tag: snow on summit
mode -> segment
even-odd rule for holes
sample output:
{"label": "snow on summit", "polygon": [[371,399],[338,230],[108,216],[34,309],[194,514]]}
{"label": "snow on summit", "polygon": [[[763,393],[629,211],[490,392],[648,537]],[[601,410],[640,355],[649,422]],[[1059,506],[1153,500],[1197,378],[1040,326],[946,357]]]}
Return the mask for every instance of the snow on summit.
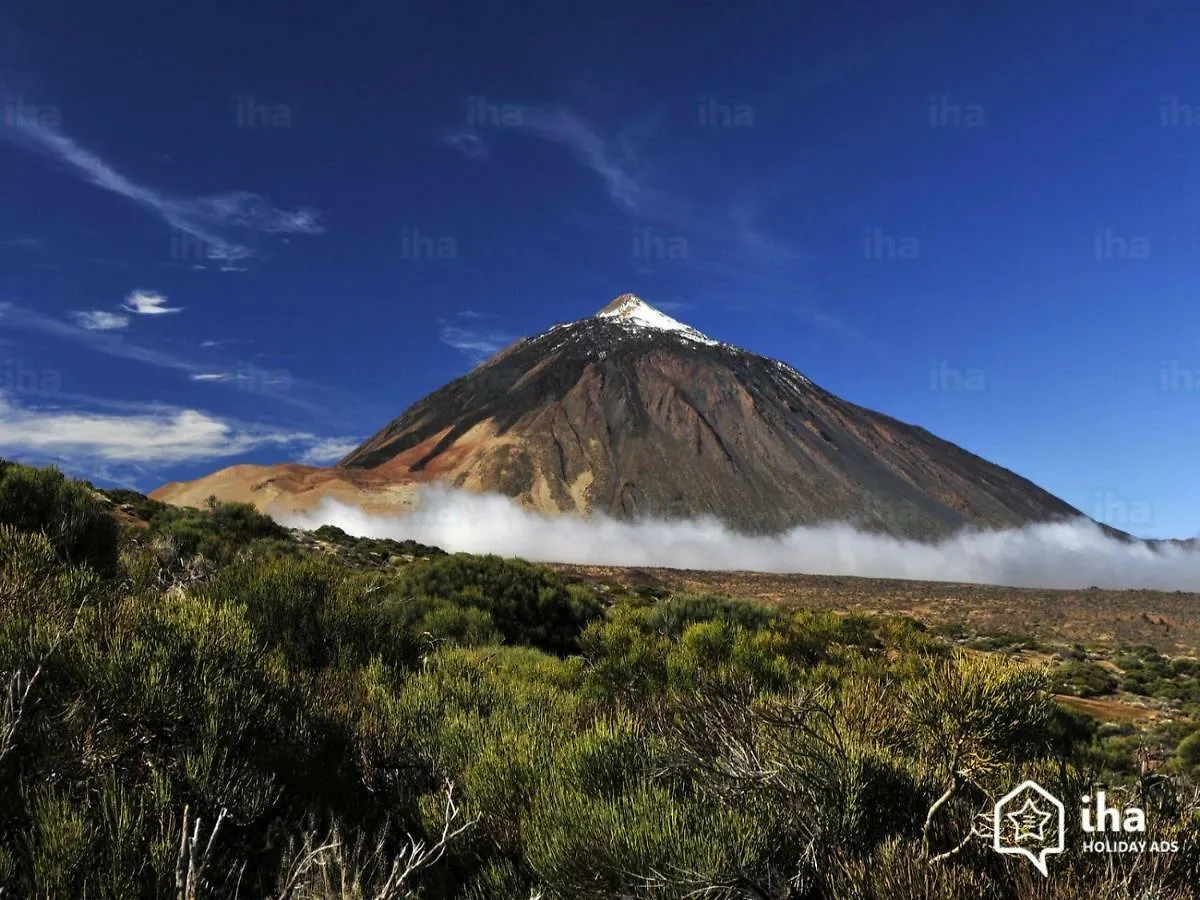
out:
{"label": "snow on summit", "polygon": [[657,310],[635,295],[627,293],[619,296],[597,313],[595,317],[609,319],[636,328],[643,328],[673,332],[682,337],[701,343],[714,345],[718,343],[692,327],[678,321]]}

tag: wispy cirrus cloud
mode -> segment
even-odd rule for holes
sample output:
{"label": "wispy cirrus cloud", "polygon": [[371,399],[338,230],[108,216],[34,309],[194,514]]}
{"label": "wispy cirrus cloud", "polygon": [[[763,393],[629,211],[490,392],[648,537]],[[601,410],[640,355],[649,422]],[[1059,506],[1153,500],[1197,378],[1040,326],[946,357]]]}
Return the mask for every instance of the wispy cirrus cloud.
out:
{"label": "wispy cirrus cloud", "polygon": [[44,248],[45,242],[43,239],[35,237],[18,237],[7,239],[0,241],[0,248],[12,249],[35,250],[40,250]]}
{"label": "wispy cirrus cloud", "polygon": [[[766,306],[805,321],[872,352],[876,349],[857,327],[822,307],[807,269],[814,256],[786,236],[769,227],[771,207],[790,194],[789,176],[766,177],[751,183],[714,182],[705,172],[701,182],[688,182],[670,162],[690,155],[688,139],[665,128],[625,127],[609,130],[575,111],[564,107],[522,107],[519,121],[508,130],[565,147],[579,163],[599,177],[612,204],[627,215],[636,229],[651,225],[650,241],[684,238],[687,250],[667,264],[703,279],[704,293],[721,303],[746,302],[741,298],[777,295]],[[652,258],[636,260],[638,274],[648,275],[663,267]],[[781,283],[786,284],[786,297],[779,297]]]}
{"label": "wispy cirrus cloud", "polygon": [[216,196],[196,199],[188,202],[190,212],[204,221],[271,234],[289,234],[318,235],[326,231],[319,221],[319,213],[311,209],[282,210],[273,207],[257,194],[242,191]]}
{"label": "wispy cirrus cloud", "polygon": [[629,132],[608,133],[579,115],[566,109],[526,110],[521,130],[530,135],[567,146],[580,162],[600,177],[612,203],[632,218],[665,226],[687,238],[695,245],[683,261],[690,267],[734,274],[751,268],[807,260],[808,254],[763,228],[761,204],[754,201],[748,188],[742,188],[732,196],[707,183],[705,196],[668,184],[665,165],[653,166],[646,162],[657,154]]}
{"label": "wispy cirrus cloud", "polygon": [[200,367],[172,354],[129,342],[122,336],[103,329],[99,330],[81,327],[10,302],[0,302],[0,329],[5,327],[36,331],[83,344],[100,353],[177,371],[192,372],[203,371]]}
{"label": "wispy cirrus cloud", "polygon": [[[519,123],[510,127],[513,132],[565,146],[579,163],[599,177],[612,204],[635,220],[656,223],[677,230],[680,234],[711,242],[718,256],[728,260],[754,255],[755,261],[803,258],[804,254],[783,240],[767,234],[756,220],[756,211],[744,191],[736,197],[724,195],[715,185],[706,182],[703,196],[671,183],[670,173],[673,167],[664,163],[671,141],[670,134],[660,133],[657,144],[646,137],[646,128],[606,129],[573,110],[563,107],[533,107],[522,107]],[[704,262],[704,255],[687,259],[688,264]]]}
{"label": "wispy cirrus cloud", "polygon": [[313,465],[336,462],[346,456],[360,445],[361,440],[346,438],[331,438],[317,441],[300,457],[299,461],[304,464]]}
{"label": "wispy cirrus cloud", "polygon": [[[463,354],[473,366],[480,364],[514,341],[515,336],[496,329],[483,328],[468,326],[445,320],[439,320],[439,340]],[[484,314],[466,311],[456,314],[456,318],[472,321],[484,318]]]}
{"label": "wispy cirrus cloud", "polygon": [[288,448],[291,453],[327,455],[351,439],[321,436],[306,432],[271,429],[222,418],[192,409],[155,406],[138,412],[120,413],[22,406],[0,392],[0,454],[65,459],[77,465],[92,460],[126,464],[159,465],[231,457],[267,447]]}
{"label": "wispy cirrus cloud", "polygon": [[157,315],[181,312],[184,307],[166,307],[167,297],[157,292],[135,289],[127,297],[121,308],[129,312],[140,315]]}
{"label": "wispy cirrus cloud", "polygon": [[93,331],[104,331],[121,330],[127,327],[130,321],[128,316],[101,310],[92,310],[88,311],[77,311],[71,314],[74,321],[83,329]]}
{"label": "wispy cirrus cloud", "polygon": [[270,370],[250,364],[239,364],[236,371],[214,371],[195,373],[188,376],[192,382],[233,383],[247,391],[260,391],[268,393],[278,393],[285,392],[291,388],[293,381],[291,374],[285,370]]}
{"label": "wispy cirrus cloud", "polygon": [[[329,409],[312,398],[321,397],[333,403],[331,390],[321,385],[294,379],[284,370],[271,370],[244,362],[227,364],[234,372],[216,372],[214,367],[221,363],[210,361],[200,364],[178,355],[127,341],[123,335],[110,331],[88,329],[10,302],[0,302],[0,329],[9,328],[35,331],[78,343],[95,352],[185,374],[193,381],[227,383],[249,395],[260,396],[273,402],[286,404],[314,415],[328,416]],[[347,403],[345,396],[337,395],[341,404]]]}
{"label": "wispy cirrus cloud", "polygon": [[[638,171],[629,143],[609,140],[583,117],[565,108],[553,107],[521,106],[511,125],[498,124],[493,127],[564,145],[585,166],[601,177],[611,199],[626,212],[637,215],[645,215],[648,204],[661,199],[648,186]],[[473,128],[459,128],[441,136],[441,143],[473,159],[484,160],[489,158],[489,146],[483,135]]]}
{"label": "wispy cirrus cloud", "polygon": [[259,195],[244,190],[213,196],[192,198],[173,196],[133,180],[56,128],[30,118],[21,118],[10,128],[0,129],[0,135],[32,150],[66,164],[88,183],[126,198],[162,219],[165,223],[197,240],[206,258],[222,261],[234,269],[233,263],[256,255],[251,246],[221,234],[226,230],[251,231],[274,235],[283,234],[317,235],[325,232],[316,210],[304,208],[290,210],[275,208]]}
{"label": "wispy cirrus cloud", "polygon": [[650,214],[667,199],[646,183],[628,142],[609,139],[582,117],[564,108],[534,108],[523,109],[517,131],[566,146],[579,161],[601,178],[612,201],[625,212],[639,216]]}
{"label": "wispy cirrus cloud", "polygon": [[443,136],[441,140],[443,144],[457,150],[472,159],[479,160],[484,160],[488,158],[489,152],[488,146],[482,137],[473,131],[464,130],[452,132]]}

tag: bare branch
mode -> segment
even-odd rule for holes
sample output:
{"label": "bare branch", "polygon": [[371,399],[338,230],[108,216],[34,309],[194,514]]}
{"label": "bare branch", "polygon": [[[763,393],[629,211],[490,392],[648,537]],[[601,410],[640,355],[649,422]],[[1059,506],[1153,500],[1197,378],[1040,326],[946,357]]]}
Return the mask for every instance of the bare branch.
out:
{"label": "bare branch", "polygon": [[227,817],[227,810],[223,808],[205,842],[203,851],[200,850],[201,841],[202,821],[198,816],[191,824],[191,833],[190,840],[188,835],[190,807],[184,806],[180,845],[176,860],[175,881],[177,900],[198,900],[205,885],[204,874],[211,860],[215,841],[220,828]]}
{"label": "bare branch", "polygon": [[312,831],[305,835],[302,850],[288,868],[275,900],[289,900],[308,895],[314,879],[328,878],[336,874],[342,882],[357,885],[355,895],[377,900],[398,900],[415,896],[414,878],[441,860],[454,840],[476,824],[480,818],[464,819],[460,808],[454,797],[454,784],[448,780],[445,785],[441,833],[432,845],[406,834],[405,844],[398,854],[387,861],[387,831],[380,834],[373,847],[365,849],[361,839],[348,848],[334,827],[319,847]]}

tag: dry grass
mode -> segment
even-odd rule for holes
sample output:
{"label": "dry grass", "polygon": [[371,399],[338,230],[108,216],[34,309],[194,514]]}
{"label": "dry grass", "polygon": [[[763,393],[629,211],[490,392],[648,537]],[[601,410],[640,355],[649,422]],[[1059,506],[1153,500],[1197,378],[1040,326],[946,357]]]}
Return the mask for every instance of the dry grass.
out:
{"label": "dry grass", "polygon": [[1104,698],[1082,698],[1059,694],[1054,696],[1060,704],[1078,712],[1084,713],[1101,722],[1130,723],[1141,725],[1151,724],[1159,719],[1159,715],[1149,707],[1120,699]]}

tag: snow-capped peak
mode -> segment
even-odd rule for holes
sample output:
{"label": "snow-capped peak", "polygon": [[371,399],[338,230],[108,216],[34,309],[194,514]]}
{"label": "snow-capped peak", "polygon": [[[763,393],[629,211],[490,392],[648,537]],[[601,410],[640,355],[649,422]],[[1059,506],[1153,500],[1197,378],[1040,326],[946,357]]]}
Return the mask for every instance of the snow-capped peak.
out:
{"label": "snow-capped peak", "polygon": [[714,345],[718,343],[692,327],[678,321],[652,307],[634,294],[627,293],[619,296],[597,313],[595,317],[612,320],[633,328],[645,328],[676,333],[681,337],[701,343]]}

